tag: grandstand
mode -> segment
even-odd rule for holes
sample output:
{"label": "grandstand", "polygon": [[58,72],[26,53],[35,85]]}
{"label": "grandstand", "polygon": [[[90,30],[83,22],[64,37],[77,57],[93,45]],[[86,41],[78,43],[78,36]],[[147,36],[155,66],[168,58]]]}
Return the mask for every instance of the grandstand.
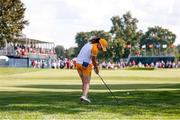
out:
{"label": "grandstand", "polygon": [[0,59],[0,66],[19,67],[51,67],[51,65],[52,61],[56,59],[57,57],[55,53],[55,45],[53,42],[49,42],[38,40],[26,38],[19,38],[17,42],[15,43],[7,43],[5,47],[1,49],[0,50],[0,56],[3,58],[2,56],[8,57],[8,60],[2,59]]}

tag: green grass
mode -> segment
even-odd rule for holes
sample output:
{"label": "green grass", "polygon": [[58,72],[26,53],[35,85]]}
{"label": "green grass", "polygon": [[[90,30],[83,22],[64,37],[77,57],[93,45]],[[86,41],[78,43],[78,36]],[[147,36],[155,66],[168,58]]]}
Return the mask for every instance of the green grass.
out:
{"label": "green grass", "polygon": [[20,68],[10,68],[10,69],[5,67],[3,68],[4,67],[0,68],[0,75],[5,75],[16,74],[20,73],[20,74],[24,73],[33,72],[39,71],[41,69],[34,69]]}
{"label": "green grass", "polygon": [[82,103],[78,100],[81,94],[81,82],[76,71],[74,70],[62,70],[19,68],[0,68],[0,119],[25,119],[36,120],[43,119],[41,120],[78,119],[113,119],[132,120],[136,119],[145,120],[180,120],[180,69],[162,69],[146,71],[147,70],[102,70],[100,73],[118,100],[118,105],[116,102],[99,78],[93,73],[92,75],[91,86],[89,95],[93,103],[89,104]]}

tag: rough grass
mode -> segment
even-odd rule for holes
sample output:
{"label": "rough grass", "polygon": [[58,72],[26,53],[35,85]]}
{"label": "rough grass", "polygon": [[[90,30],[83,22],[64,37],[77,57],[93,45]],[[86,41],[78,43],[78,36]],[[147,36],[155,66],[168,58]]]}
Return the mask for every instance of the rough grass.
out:
{"label": "rough grass", "polygon": [[149,71],[142,70],[138,71],[128,70],[104,70],[100,73],[118,100],[118,104],[114,99],[98,77],[94,73],[92,76],[90,93],[88,93],[93,103],[89,104],[82,103],[78,100],[81,94],[81,82],[75,70],[61,70],[43,69],[11,68],[0,68],[0,119],[26,119],[37,120],[41,119],[45,120],[74,119],[113,119],[132,120],[136,119],[145,120],[171,120],[173,119],[178,120],[180,117],[180,74],[179,76],[180,69],[164,69]]}

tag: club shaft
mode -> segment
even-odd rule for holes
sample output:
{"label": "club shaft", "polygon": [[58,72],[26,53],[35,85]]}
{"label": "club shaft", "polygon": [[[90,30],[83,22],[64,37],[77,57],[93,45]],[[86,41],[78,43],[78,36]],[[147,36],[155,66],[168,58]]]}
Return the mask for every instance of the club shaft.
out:
{"label": "club shaft", "polygon": [[98,74],[98,75],[106,87],[110,92],[112,96],[113,96],[117,103],[118,103],[118,101],[116,97],[115,97],[110,89],[101,76]]}

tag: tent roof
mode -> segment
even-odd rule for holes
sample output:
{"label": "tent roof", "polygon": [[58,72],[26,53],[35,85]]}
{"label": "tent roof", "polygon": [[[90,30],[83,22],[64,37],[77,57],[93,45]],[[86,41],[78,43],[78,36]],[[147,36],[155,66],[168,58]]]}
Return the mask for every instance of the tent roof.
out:
{"label": "tent roof", "polygon": [[22,43],[26,43],[26,40],[28,44],[29,42],[32,43],[45,43],[54,44],[54,42],[50,42],[38,40],[37,39],[23,38],[19,38],[17,42]]}

